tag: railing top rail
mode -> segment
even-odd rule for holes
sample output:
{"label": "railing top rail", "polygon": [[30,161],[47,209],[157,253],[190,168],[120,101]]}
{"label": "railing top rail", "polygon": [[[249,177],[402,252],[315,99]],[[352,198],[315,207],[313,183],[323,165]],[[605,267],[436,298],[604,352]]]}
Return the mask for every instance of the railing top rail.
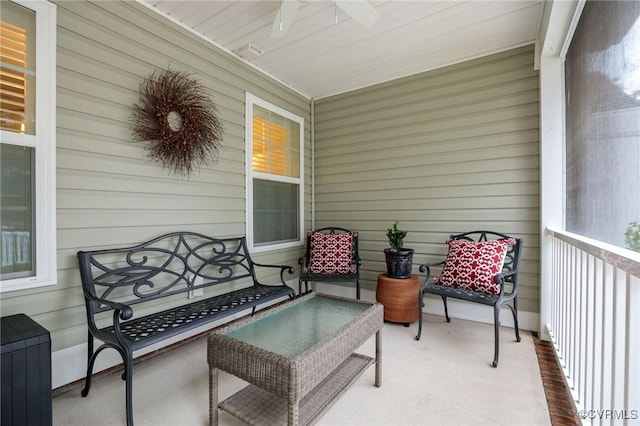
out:
{"label": "railing top rail", "polygon": [[640,277],[640,254],[627,249],[566,231],[551,228],[547,228],[547,233],[552,236],[560,240],[568,243],[590,254],[631,274]]}

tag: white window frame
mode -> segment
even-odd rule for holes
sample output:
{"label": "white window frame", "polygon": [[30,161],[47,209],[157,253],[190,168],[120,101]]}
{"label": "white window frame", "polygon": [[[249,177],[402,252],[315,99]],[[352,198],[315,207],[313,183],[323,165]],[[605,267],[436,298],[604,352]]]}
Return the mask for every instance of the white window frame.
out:
{"label": "white window frame", "polygon": [[15,3],[36,12],[36,123],[35,136],[0,130],[0,138],[3,142],[33,148],[35,152],[35,232],[36,238],[35,257],[36,265],[35,276],[20,278],[0,280],[0,293],[57,284],[56,233],[56,70],[56,5],[44,0],[10,0]]}
{"label": "white window frame", "polygon": [[[304,245],[304,122],[303,118],[247,92],[245,106],[245,140],[246,192],[246,230],[247,242],[251,252],[260,252],[288,248]],[[254,105],[267,109],[273,112],[299,124],[300,156],[299,160],[300,168],[300,178],[295,178],[253,171],[253,141],[253,109]],[[253,215],[253,182],[255,178],[273,181],[296,184],[298,185],[299,215],[299,221],[298,240],[254,246],[253,229],[254,224]]]}

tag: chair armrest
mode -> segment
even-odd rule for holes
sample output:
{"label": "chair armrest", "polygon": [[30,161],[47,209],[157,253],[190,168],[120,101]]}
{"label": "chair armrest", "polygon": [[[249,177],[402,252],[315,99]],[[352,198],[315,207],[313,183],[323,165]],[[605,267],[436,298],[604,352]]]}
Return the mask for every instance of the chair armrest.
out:
{"label": "chair armrest", "polygon": [[444,264],[445,263],[444,259],[443,261],[433,263],[429,263],[421,264],[419,267],[419,271],[422,273],[426,272],[426,276],[424,281],[423,286],[427,284],[428,283],[431,276],[431,268],[435,266],[439,266]]}
{"label": "chair armrest", "polygon": [[129,305],[117,302],[115,302],[105,299],[99,298],[90,294],[85,293],[85,298],[89,301],[105,305],[114,310],[114,319],[117,319],[116,316],[123,320],[129,320],[133,315],[133,309]]}
{"label": "chair armrest", "polygon": [[495,275],[493,280],[495,284],[499,284],[508,280],[506,279],[514,276],[519,272],[516,270],[511,270],[513,271],[505,272],[501,272]]}
{"label": "chair armrest", "polygon": [[513,284],[513,288],[512,288],[511,292],[505,294],[510,295],[516,292],[517,286],[517,280],[513,278],[517,276],[518,271],[516,270],[506,272],[502,272],[495,275],[493,281],[500,286],[500,294],[504,294],[504,286],[506,282]]}
{"label": "chair armrest", "polygon": [[433,263],[429,263],[421,264],[419,267],[419,271],[423,273],[426,271],[428,276],[430,275],[430,268],[436,266],[444,265],[445,261],[444,260],[442,261]]}

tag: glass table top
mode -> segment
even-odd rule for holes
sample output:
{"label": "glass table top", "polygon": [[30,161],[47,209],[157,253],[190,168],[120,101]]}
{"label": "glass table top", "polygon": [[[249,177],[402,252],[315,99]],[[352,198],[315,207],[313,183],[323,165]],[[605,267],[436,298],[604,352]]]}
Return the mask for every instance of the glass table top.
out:
{"label": "glass table top", "polygon": [[286,357],[293,358],[332,334],[372,306],[371,304],[316,295],[306,300],[229,331],[225,335]]}

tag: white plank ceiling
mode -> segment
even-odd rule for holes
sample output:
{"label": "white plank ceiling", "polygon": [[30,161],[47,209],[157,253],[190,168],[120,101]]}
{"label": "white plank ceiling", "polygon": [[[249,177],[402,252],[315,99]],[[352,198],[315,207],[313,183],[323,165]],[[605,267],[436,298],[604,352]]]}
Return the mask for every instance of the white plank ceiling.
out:
{"label": "white plank ceiling", "polygon": [[538,36],[543,0],[457,1],[369,1],[380,16],[372,26],[366,28],[344,12],[332,1],[299,0],[297,13],[292,25],[284,36],[275,37],[270,34],[281,5],[280,1],[210,1],[140,0],[144,4],[199,34],[216,45],[230,52],[251,43],[263,51],[262,56],[248,60],[254,66],[310,98],[321,98],[516,47],[534,42]]}

